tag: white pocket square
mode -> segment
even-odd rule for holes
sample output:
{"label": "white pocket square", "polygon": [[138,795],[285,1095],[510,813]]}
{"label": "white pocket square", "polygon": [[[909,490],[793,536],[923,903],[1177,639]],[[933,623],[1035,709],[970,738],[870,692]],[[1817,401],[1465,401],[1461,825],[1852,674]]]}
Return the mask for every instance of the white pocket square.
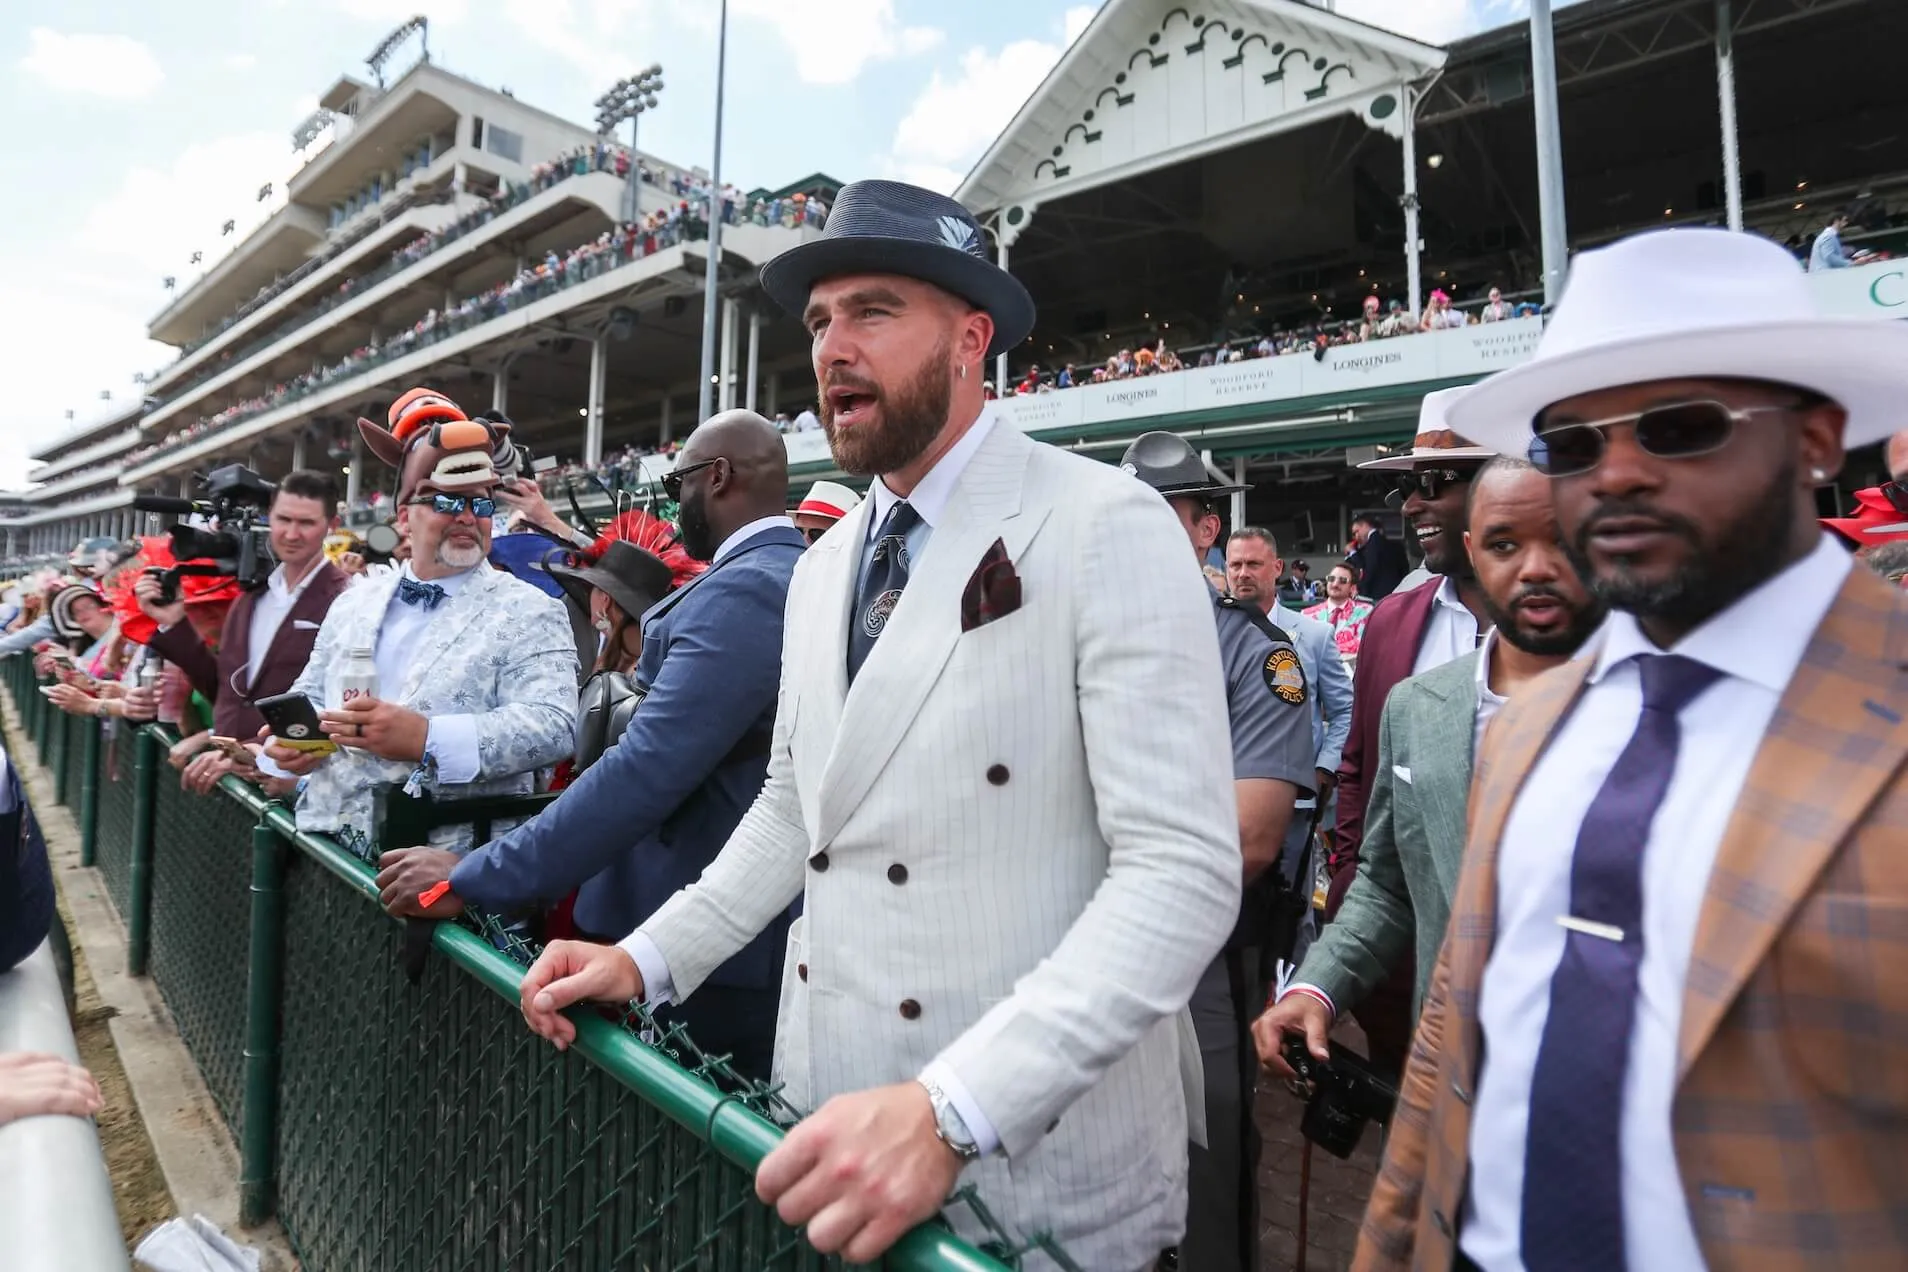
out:
{"label": "white pocket square", "polygon": [[1412,779],[1411,770],[1407,767],[1403,766],[1393,765],[1393,771],[1394,777],[1407,784],[1412,784]]}
{"label": "white pocket square", "polygon": [[317,631],[322,627],[320,623],[307,620],[294,620],[293,624],[294,630]]}

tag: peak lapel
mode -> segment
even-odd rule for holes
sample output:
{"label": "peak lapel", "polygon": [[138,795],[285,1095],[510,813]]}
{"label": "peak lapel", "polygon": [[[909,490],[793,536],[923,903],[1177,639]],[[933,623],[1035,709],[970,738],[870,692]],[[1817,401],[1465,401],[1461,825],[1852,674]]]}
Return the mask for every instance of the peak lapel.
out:
{"label": "peak lapel", "polygon": [[[895,611],[843,700],[839,725],[822,780],[818,843],[828,843],[872,784],[915,718],[961,635],[960,600],[969,577],[996,538],[1005,541],[1011,559],[1027,546],[1044,516],[1022,516],[1021,490],[1032,444],[1010,425],[997,421],[961,476]],[[837,673],[845,687],[846,606],[842,607],[840,637],[822,653],[843,665]],[[845,587],[852,599],[853,570]]]}
{"label": "peak lapel", "polygon": [[1577,699],[1592,663],[1580,658],[1531,682],[1493,723],[1475,760],[1470,799],[1471,827],[1458,872],[1447,939],[1451,944],[1453,1003],[1462,1028],[1446,1036],[1447,1044],[1460,1049],[1456,1059],[1461,1071],[1475,1075],[1479,1059],[1478,991],[1496,936],[1496,868],[1502,835],[1510,812],[1533,767]]}
{"label": "peak lapel", "polygon": [[799,682],[804,716],[818,722],[818,737],[833,738],[838,728],[847,691],[846,658],[848,624],[863,548],[867,540],[874,499],[866,498],[818,543],[808,548],[801,568],[815,577],[804,582],[805,623],[812,614],[813,639],[806,642]]}
{"label": "peak lapel", "polygon": [[1688,1070],[1801,901],[1870,805],[1908,759],[1908,601],[1857,565],[1812,639],[1774,714],[1722,839],[1702,904],[1687,977],[1679,1039],[1679,1076]]}

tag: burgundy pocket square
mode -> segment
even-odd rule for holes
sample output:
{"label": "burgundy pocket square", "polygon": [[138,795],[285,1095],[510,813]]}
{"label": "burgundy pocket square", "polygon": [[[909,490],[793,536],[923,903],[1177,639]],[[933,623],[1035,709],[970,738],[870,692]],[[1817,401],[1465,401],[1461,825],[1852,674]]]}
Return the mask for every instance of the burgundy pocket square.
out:
{"label": "burgundy pocket square", "polygon": [[1002,540],[997,539],[984,556],[965,586],[961,604],[963,634],[1014,613],[1021,605],[1021,584]]}

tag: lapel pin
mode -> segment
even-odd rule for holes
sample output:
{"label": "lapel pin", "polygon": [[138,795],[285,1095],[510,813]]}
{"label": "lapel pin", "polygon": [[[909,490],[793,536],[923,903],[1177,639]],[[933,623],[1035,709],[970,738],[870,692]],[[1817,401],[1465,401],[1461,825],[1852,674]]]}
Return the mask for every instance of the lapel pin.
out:
{"label": "lapel pin", "polygon": [[1558,924],[1566,929],[1620,944],[1624,941],[1625,934],[1623,929],[1613,925],[1595,922],[1572,915],[1562,915],[1557,918]]}

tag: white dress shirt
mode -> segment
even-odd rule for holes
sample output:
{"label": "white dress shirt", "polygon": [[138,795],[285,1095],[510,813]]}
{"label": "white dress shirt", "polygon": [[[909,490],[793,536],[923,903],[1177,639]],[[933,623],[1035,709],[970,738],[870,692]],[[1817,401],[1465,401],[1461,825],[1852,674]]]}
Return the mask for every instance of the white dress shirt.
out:
{"label": "white dress shirt", "polygon": [[[468,584],[474,569],[429,581],[444,590],[446,598],[434,609],[401,601],[395,588],[381,623],[373,660],[377,670],[380,698],[389,701],[406,679],[415,650],[421,647],[423,631],[446,603]],[[426,759],[435,763],[437,782],[445,784],[464,784],[477,780],[482,766],[476,719],[467,713],[429,717],[424,752]],[[260,754],[258,768],[269,776],[292,777],[268,757]],[[400,578],[417,579],[408,561],[400,569]],[[319,704],[322,710],[338,704]]]}
{"label": "white dress shirt", "polygon": [[1509,699],[1493,691],[1490,686],[1491,659],[1499,636],[1494,628],[1487,632],[1478,648],[1478,658],[1476,666],[1476,687],[1478,703],[1475,714],[1472,758],[1474,764],[1488,725]]}
{"label": "white dress shirt", "polygon": [[794,523],[788,516],[777,514],[748,523],[727,537],[716,550],[711,560],[711,565],[721,562],[738,547],[749,539],[766,530],[781,527],[794,529]]}
{"label": "white dress shirt", "polygon": [[269,649],[282,623],[319,571],[322,562],[314,562],[295,587],[287,587],[285,565],[279,564],[268,577],[266,587],[254,597],[248,630],[248,657],[245,685],[247,689],[256,682]]}
{"label": "white dress shirt", "polygon": [[[1711,868],[1762,739],[1809,642],[1844,582],[1851,558],[1825,535],[1814,551],[1687,635],[1670,650],[1726,673],[1680,713],[1681,741],[1671,785],[1650,829],[1642,860],[1643,952],[1621,1117],[1622,1195],[1630,1272],[1686,1272],[1704,1267],[1676,1160],[1670,1117],[1678,1066],[1677,1043],[1690,955]],[[1497,868],[1497,939],[1479,990],[1483,1057],[1470,1136],[1472,1170],[1461,1233],[1461,1249],[1486,1272],[1520,1271],[1521,1202],[1532,1077],[1549,1009],[1551,979],[1563,953],[1575,840],[1586,812],[1635,730],[1643,708],[1637,657],[1658,652],[1631,615],[1614,612],[1603,629],[1583,694],[1526,779],[1503,829]]]}
{"label": "white dress shirt", "polygon": [[1418,675],[1456,660],[1478,648],[1481,634],[1477,618],[1464,604],[1453,581],[1447,575],[1440,580],[1413,666],[1412,675]]}
{"label": "white dress shirt", "polygon": [[[974,424],[935,464],[906,498],[921,520],[907,537],[910,561],[918,562],[936,523],[941,520],[956,483],[994,424],[994,406],[985,406]],[[994,1151],[999,1145],[998,1135],[967,1088],[945,1063],[931,1062],[920,1076],[938,1085],[967,1126],[982,1154]],[[618,944],[637,966],[645,988],[645,1001],[656,1006],[673,1000],[673,984],[666,961],[654,941],[639,929]],[[869,486],[870,512],[867,536],[862,547],[862,570],[866,569],[872,554],[876,532],[893,506],[902,500],[879,477]],[[785,518],[772,518],[746,526],[728,539],[716,555],[716,561],[748,535],[772,523],[793,524]]]}

